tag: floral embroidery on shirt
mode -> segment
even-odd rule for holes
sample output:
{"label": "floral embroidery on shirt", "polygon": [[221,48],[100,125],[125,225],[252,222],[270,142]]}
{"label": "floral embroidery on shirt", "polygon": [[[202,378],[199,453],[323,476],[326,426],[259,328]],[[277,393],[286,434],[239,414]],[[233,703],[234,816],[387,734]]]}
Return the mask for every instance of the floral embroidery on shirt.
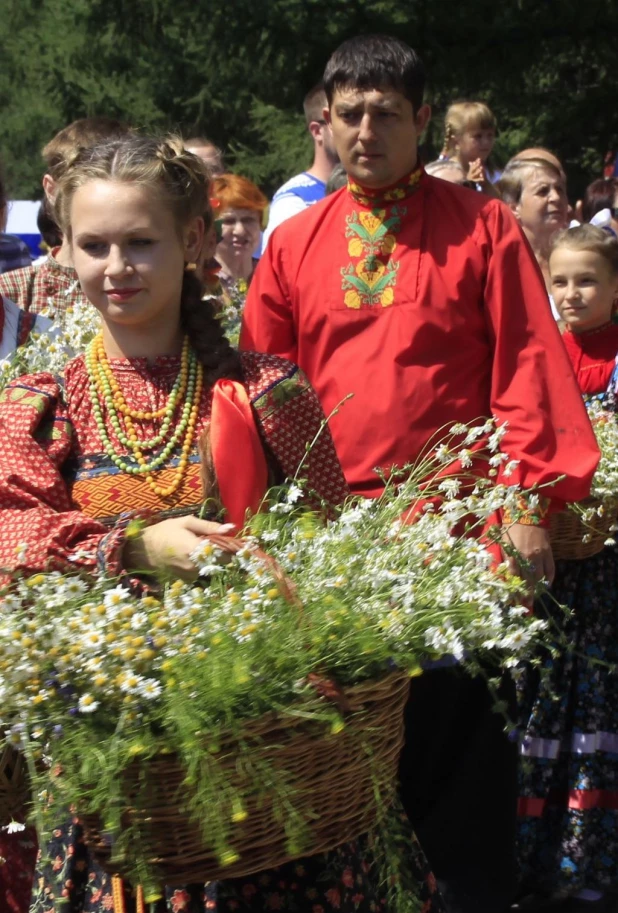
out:
{"label": "floral embroidery on shirt", "polygon": [[406,208],[394,206],[388,209],[374,209],[370,212],[354,212],[346,218],[347,225],[345,235],[348,239],[348,254],[354,258],[360,258],[358,262],[349,264],[341,269],[342,281],[342,289],[345,293],[344,300],[346,307],[354,309],[379,306],[388,307],[394,303],[394,289],[400,264],[396,261],[389,262],[389,258],[397,246],[396,233],[401,229],[401,219],[407,212]]}

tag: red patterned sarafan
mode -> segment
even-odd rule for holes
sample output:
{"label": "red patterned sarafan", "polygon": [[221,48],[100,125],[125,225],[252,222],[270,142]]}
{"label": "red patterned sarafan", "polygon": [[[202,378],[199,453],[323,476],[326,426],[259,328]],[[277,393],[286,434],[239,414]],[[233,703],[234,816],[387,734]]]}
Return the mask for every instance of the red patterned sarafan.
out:
{"label": "red patterned sarafan", "polygon": [[[104,453],[93,414],[84,359],[80,356],[66,367],[64,388],[49,373],[20,377],[0,395],[0,521],[4,533],[0,542],[0,566],[6,571],[33,572],[70,567],[120,574],[125,529],[131,517],[159,518],[195,512],[203,501],[197,449],[191,455],[191,463],[182,487],[168,498],[155,495],[145,479],[120,471]],[[293,476],[306,455],[307,445],[318,438],[301,471],[318,497],[332,504],[342,502],[348,492],[328,429],[320,430],[324,417],[313,390],[298,367],[275,356],[246,353],[242,357],[244,381],[262,439],[268,447],[279,470],[277,482]],[[179,357],[160,357],[150,366],[145,359],[111,360],[113,371],[132,408],[152,413],[164,406],[180,368]],[[212,392],[203,391],[197,439],[210,423]],[[153,436],[157,430],[153,420],[135,421],[139,437]],[[118,453],[127,453],[110,429],[109,433]],[[154,475],[164,484],[169,467]],[[241,472],[243,454],[237,455]]]}

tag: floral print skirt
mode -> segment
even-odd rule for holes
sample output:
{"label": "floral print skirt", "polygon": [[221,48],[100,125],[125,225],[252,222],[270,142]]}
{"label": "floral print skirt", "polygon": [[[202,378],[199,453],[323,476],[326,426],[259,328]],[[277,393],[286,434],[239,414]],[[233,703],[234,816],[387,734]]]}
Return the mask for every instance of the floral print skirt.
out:
{"label": "floral print skirt", "polygon": [[[378,873],[373,854],[366,837],[344,845],[331,852],[288,863],[274,869],[243,878],[206,884],[167,888],[163,899],[152,907],[158,913],[233,913],[264,913],[278,910],[287,913],[388,913],[397,913],[385,900],[383,882]],[[40,854],[32,885],[33,855],[30,851],[31,868],[26,882],[20,879],[21,890],[15,897],[15,906],[0,906],[3,913],[116,913],[135,913],[135,896],[127,885],[124,890],[125,911],[114,910],[111,877],[91,858],[78,818],[71,818],[55,829],[45,852],[45,863]],[[398,831],[406,833],[398,848],[405,856],[404,877],[410,889],[406,894],[405,909],[422,913],[444,913],[435,880],[405,818],[401,814],[398,818]],[[10,835],[10,839],[23,838],[23,835]],[[27,864],[22,852],[22,870]],[[15,852],[20,855],[15,841]]]}
{"label": "floral print skirt", "polygon": [[547,609],[563,628],[567,647],[561,646],[558,657],[545,662],[546,678],[527,670],[520,683],[521,706],[524,710],[524,733],[521,744],[521,758],[518,851],[522,891],[562,897],[584,888],[601,890],[618,886],[618,550],[606,548],[602,553],[584,561],[558,561],[553,596],[574,611],[566,623],[555,608]]}

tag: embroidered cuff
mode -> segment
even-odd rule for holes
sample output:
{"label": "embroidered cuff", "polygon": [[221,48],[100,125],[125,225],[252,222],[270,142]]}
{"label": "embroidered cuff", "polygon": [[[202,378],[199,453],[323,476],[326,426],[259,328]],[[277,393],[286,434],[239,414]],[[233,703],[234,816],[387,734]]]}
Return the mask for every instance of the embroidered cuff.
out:
{"label": "embroidered cuff", "polygon": [[518,499],[517,506],[514,510],[504,509],[502,516],[503,524],[508,526],[517,523],[522,525],[539,526],[545,528],[549,527],[549,517],[550,499],[532,494],[521,494]]}
{"label": "embroidered cuff", "polygon": [[121,514],[112,530],[101,538],[97,551],[97,570],[103,576],[115,578],[122,576],[125,572],[123,565],[123,551],[127,538],[137,534],[142,528],[157,520],[150,510],[134,511]]}

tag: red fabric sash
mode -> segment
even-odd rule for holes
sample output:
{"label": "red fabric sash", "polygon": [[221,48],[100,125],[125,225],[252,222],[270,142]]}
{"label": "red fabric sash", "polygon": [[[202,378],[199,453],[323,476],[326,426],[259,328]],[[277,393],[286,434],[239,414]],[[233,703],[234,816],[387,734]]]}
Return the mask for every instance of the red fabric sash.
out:
{"label": "red fabric sash", "polygon": [[267,489],[267,464],[247,393],[242,384],[228,379],[220,379],[214,384],[211,419],[211,446],[214,469],[223,505],[226,511],[226,522],[232,523],[240,530],[244,525],[247,512],[256,513]]}

